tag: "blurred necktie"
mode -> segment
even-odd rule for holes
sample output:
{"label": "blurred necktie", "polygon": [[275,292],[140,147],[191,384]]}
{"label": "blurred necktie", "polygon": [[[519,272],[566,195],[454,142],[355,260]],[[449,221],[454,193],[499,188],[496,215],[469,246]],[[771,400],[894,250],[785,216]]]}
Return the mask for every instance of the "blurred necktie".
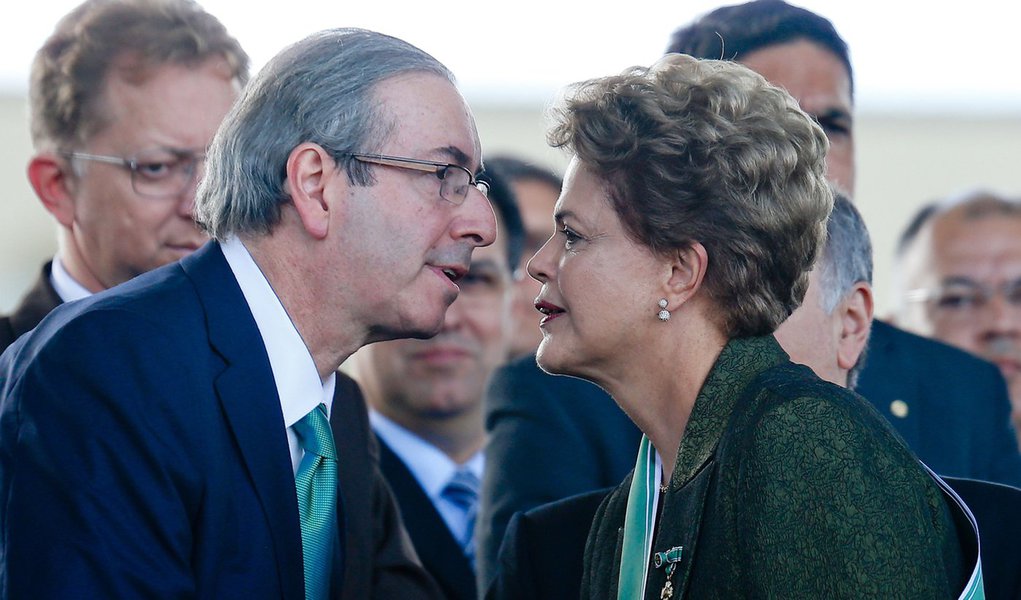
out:
{"label": "blurred necktie", "polygon": [[336,527],[336,508],[338,483],[336,451],[324,404],[320,404],[294,425],[294,430],[305,453],[295,476],[300,520],[304,565],[306,598],[310,600],[327,599],[329,592],[330,572],[332,557],[332,548]]}
{"label": "blurred necktie", "polygon": [[478,505],[480,485],[479,479],[467,468],[462,468],[457,471],[444,488],[441,493],[444,498],[462,510],[466,518],[466,532],[463,540],[459,540],[466,556],[474,568],[475,561],[474,529]]}

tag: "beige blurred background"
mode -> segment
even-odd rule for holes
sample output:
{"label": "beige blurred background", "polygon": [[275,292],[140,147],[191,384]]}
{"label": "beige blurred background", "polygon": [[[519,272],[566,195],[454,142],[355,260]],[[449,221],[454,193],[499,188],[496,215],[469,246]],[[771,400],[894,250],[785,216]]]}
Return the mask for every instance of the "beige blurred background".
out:
{"label": "beige blurred background", "polygon": [[[873,235],[876,267],[875,277],[879,314],[884,314],[890,306],[889,290],[891,257],[899,231],[922,203],[978,186],[982,186],[1021,196],[1021,114],[981,115],[971,113],[918,115],[861,111],[857,119],[858,196],[856,201]],[[17,94],[0,98],[0,179],[6,191],[0,201],[0,311],[9,312],[36,276],[42,263],[55,252],[55,224],[34,196],[25,176],[25,167],[31,154],[25,98]],[[516,103],[506,106],[468,96],[476,115],[486,154],[512,152],[562,171],[567,157],[545,146],[544,105]]]}

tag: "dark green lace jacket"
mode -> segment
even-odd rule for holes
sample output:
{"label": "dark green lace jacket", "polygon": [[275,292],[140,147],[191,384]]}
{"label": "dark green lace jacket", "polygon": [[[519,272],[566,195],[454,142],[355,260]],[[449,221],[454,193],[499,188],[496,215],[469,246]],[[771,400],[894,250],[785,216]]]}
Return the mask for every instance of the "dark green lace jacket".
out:
{"label": "dark green lace jacket", "polygon": [[[673,598],[954,598],[966,580],[964,561],[951,515],[940,490],[884,419],[855,393],[820,380],[806,367],[793,365],[772,336],[732,340],[721,353],[698,396],[679,449],[675,468],[664,496],[652,552],[682,547],[680,562],[672,577]],[[631,475],[599,507],[586,544],[582,598],[616,599],[623,524]],[[666,579],[665,569],[651,565],[645,598],[659,598]]]}

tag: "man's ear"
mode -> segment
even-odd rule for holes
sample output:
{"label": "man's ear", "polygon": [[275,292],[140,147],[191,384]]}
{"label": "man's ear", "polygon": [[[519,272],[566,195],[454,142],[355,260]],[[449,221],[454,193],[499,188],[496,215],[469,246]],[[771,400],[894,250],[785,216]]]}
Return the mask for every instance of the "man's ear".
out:
{"label": "man's ear", "polygon": [[27,167],[27,174],[31,185],[37,196],[48,212],[52,214],[61,225],[71,228],[74,218],[75,200],[72,188],[76,183],[69,163],[53,153],[41,153],[32,158]]}
{"label": "man's ear", "polygon": [[708,257],[705,247],[699,242],[693,242],[687,248],[677,251],[669,261],[668,265],[670,270],[665,292],[668,303],[667,310],[673,311],[678,308],[694,295],[701,289],[708,266]]}
{"label": "man's ear", "polygon": [[851,369],[857,362],[867,344],[873,318],[874,308],[874,300],[870,284],[863,282],[857,282],[840,303],[837,308],[841,329],[837,349],[837,362],[839,367],[846,371]]}
{"label": "man's ear", "polygon": [[306,232],[315,239],[324,239],[329,231],[331,207],[327,193],[328,186],[339,181],[346,184],[346,174],[335,169],[336,163],[327,151],[317,144],[307,142],[299,145],[291,151],[286,164],[287,179],[285,185],[294,207]]}

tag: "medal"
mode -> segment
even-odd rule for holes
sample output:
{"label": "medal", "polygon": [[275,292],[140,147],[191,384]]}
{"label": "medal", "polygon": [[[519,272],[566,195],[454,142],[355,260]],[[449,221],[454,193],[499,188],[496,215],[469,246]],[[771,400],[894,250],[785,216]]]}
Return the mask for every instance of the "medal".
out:
{"label": "medal", "polygon": [[674,591],[672,580],[678,562],[681,560],[683,547],[677,546],[663,552],[657,552],[654,556],[654,566],[657,568],[666,568],[666,580],[660,594],[660,600],[669,600],[673,597]]}

